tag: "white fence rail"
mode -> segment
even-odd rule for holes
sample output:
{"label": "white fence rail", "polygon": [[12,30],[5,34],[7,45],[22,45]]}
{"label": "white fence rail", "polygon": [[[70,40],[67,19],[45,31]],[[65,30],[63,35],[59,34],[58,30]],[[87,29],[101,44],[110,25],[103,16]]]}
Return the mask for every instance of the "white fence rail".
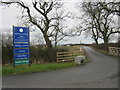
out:
{"label": "white fence rail", "polygon": [[109,54],[117,56],[120,56],[120,48],[116,47],[109,47]]}

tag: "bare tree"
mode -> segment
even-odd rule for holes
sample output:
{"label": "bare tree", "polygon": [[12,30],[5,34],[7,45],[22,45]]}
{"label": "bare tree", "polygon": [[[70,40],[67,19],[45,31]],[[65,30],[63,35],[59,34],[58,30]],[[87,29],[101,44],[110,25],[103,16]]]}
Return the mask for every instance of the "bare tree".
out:
{"label": "bare tree", "polygon": [[82,6],[84,13],[84,15],[88,17],[89,18],[88,25],[88,26],[92,33],[92,36],[96,43],[98,43],[98,38],[102,38],[106,46],[108,44],[110,36],[115,33],[119,33],[118,27],[116,27],[115,23],[116,23],[114,19],[113,21],[114,15],[115,14],[111,11],[106,10],[104,7],[110,7],[108,8],[112,10],[114,4],[115,4],[114,2],[112,6],[110,5],[106,2],[84,2],[83,1]]}
{"label": "bare tree", "polygon": [[[107,11],[115,14],[119,16],[120,16],[120,2],[108,2],[107,5],[99,4],[103,7],[101,8],[106,10],[107,10]],[[108,6],[109,6],[109,7],[108,8]]]}
{"label": "bare tree", "polygon": [[57,44],[67,36],[69,35],[67,34],[65,34],[64,31],[68,29],[67,28],[64,24],[64,23],[66,20],[64,19],[68,18],[68,14],[70,13],[66,13],[62,8],[62,11],[60,7],[62,7],[62,5],[59,5],[59,7],[56,7],[55,10],[55,15],[54,13],[56,20],[57,21],[55,21],[53,26],[54,26],[52,31],[51,34],[51,35],[55,48],[57,48]]}
{"label": "bare tree", "polygon": [[[53,25],[56,20],[56,16],[55,18],[53,14],[52,16],[53,10],[54,12],[54,7],[59,5],[61,4],[56,1],[50,0],[43,0],[45,1],[39,0],[31,0],[30,5],[27,4],[29,3],[26,3],[21,0],[9,0],[11,1],[0,2],[4,5],[6,5],[10,6],[11,4],[15,4],[22,8],[22,14],[23,12],[22,16],[23,14],[22,19],[24,20],[26,19],[28,24],[36,26],[42,33],[44,38],[44,40],[45,40],[49,55],[49,61],[51,62],[55,61],[55,53],[54,48],[51,41],[50,36],[51,38],[51,33],[48,32],[54,32],[50,30],[52,29],[54,25]],[[34,14],[37,13],[36,15]]]}

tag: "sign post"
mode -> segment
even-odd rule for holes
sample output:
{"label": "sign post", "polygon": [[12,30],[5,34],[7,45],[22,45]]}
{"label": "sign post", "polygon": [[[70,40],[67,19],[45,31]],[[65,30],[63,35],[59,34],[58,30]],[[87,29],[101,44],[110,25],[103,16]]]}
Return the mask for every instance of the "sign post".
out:
{"label": "sign post", "polygon": [[14,57],[14,68],[15,66],[15,65],[28,64],[29,64],[30,67],[30,59],[29,50],[30,52],[29,47],[29,28],[27,27],[17,27],[13,26],[13,44],[14,52],[13,50],[14,55],[13,59]]}

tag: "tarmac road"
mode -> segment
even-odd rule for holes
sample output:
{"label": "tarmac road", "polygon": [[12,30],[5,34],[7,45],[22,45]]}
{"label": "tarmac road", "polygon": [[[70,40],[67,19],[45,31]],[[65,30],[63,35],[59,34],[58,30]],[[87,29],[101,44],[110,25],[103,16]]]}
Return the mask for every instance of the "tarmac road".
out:
{"label": "tarmac road", "polygon": [[87,56],[91,61],[85,65],[82,65],[75,67],[64,69],[49,71],[35,73],[29,74],[21,74],[17,75],[5,76],[3,78],[3,88],[118,88],[118,59],[117,57],[109,56],[102,54],[88,47],[84,47],[86,52]]}

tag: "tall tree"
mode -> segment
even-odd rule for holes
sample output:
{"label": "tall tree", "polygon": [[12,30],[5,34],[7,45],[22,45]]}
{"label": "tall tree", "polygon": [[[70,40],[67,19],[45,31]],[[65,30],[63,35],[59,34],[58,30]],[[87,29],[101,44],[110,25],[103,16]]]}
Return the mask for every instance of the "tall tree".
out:
{"label": "tall tree", "polygon": [[30,0],[32,1],[28,3],[21,1],[23,0],[16,0],[12,1],[14,0],[7,1],[7,0],[4,2],[0,2],[4,5],[8,5],[15,4],[21,7],[23,12],[23,18],[25,17],[27,21],[27,23],[31,24],[35,26],[42,32],[44,39],[45,40],[48,51],[49,57],[49,61],[51,62],[55,61],[55,53],[54,48],[53,46],[50,38],[52,33],[49,32],[53,32],[52,29],[54,28],[51,28],[55,26],[53,25],[56,20],[56,16],[55,18],[54,15],[51,14],[54,12],[54,7],[58,5],[59,5],[61,4],[56,1],[50,0],[43,0],[45,1],[39,0]]}
{"label": "tall tree", "polygon": [[[115,25],[116,21],[112,18],[114,18],[114,14],[113,12],[105,9],[104,7],[106,7],[110,9],[111,11],[113,7],[115,3],[113,3],[113,5],[109,5],[109,3],[107,2],[84,2],[83,1],[82,6],[84,12],[84,16],[85,14],[88,18],[89,16],[89,23],[88,23],[90,27],[88,28],[91,28],[91,33],[92,31],[94,40],[97,40],[98,38],[102,38],[104,42],[105,45],[107,45],[109,41],[111,35],[115,33],[119,33],[120,31],[119,31],[117,26]],[[95,31],[92,30],[95,29]],[[94,37],[98,36],[97,37],[97,38]]]}
{"label": "tall tree", "polygon": [[59,7],[56,7],[55,11],[55,15],[56,21],[54,23],[54,27],[52,33],[52,37],[55,48],[57,48],[57,44],[67,36],[69,36],[63,32],[65,31],[66,29],[67,31],[67,27],[65,26],[64,25],[64,24],[66,20],[64,19],[68,18],[68,13],[64,13],[66,12],[63,10],[62,11],[60,7],[62,6]]}

